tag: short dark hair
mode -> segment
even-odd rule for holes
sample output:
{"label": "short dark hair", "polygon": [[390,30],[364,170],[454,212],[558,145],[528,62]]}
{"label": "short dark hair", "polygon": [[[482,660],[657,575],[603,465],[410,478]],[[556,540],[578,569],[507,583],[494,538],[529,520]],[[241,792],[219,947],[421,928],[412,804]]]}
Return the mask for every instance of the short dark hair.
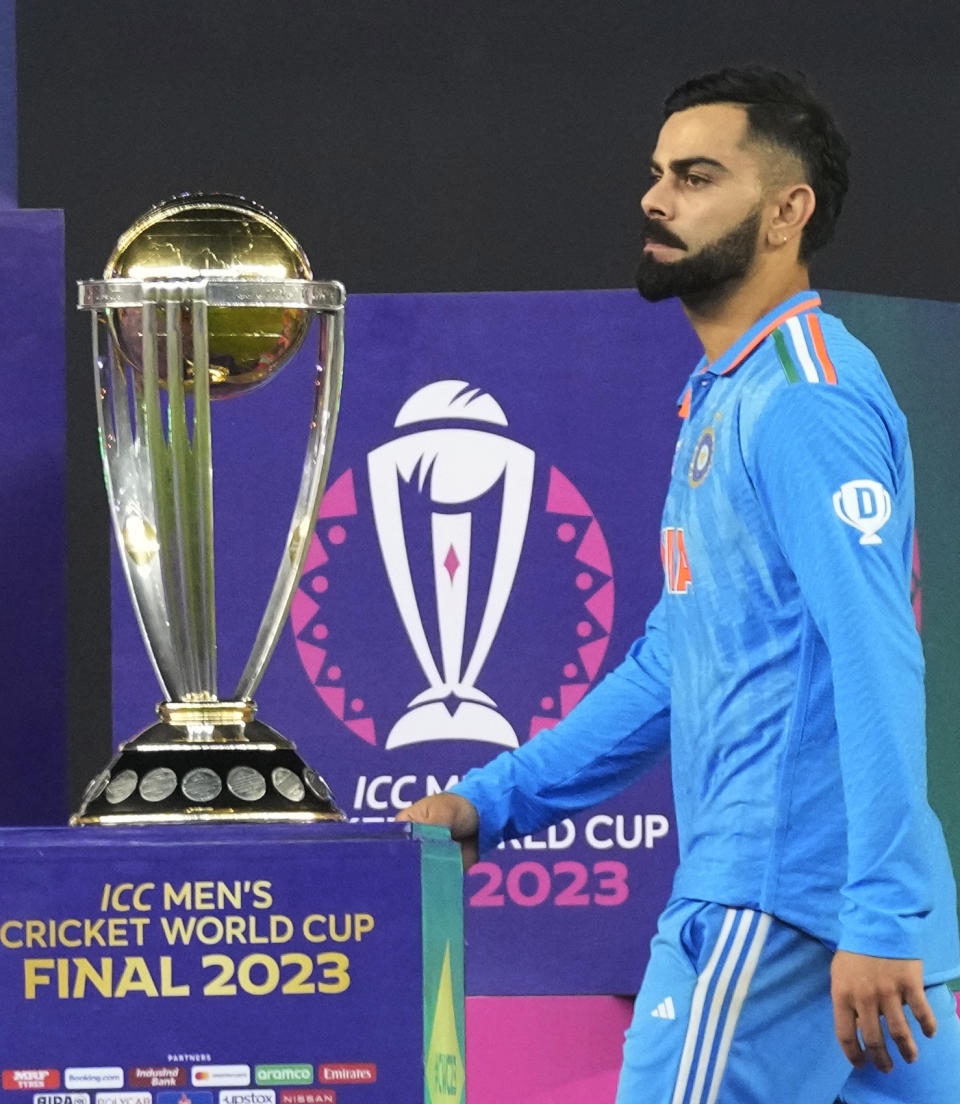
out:
{"label": "short dark hair", "polygon": [[816,98],[802,73],[791,75],[760,65],[741,68],[726,68],[688,80],[671,92],[664,102],[664,118],[691,107],[716,103],[727,103],[745,106],[748,120],[748,137],[752,140],[771,144],[795,155],[801,162],[816,197],[816,208],[801,236],[800,259],[804,262],[831,239],[849,185],[848,164],[850,148],[826,107]]}

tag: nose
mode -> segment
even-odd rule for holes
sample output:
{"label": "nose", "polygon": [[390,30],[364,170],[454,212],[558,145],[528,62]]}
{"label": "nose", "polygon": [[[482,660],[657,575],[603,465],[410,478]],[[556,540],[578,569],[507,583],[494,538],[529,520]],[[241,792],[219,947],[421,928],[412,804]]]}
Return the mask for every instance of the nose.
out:
{"label": "nose", "polygon": [[640,203],[643,213],[649,218],[655,218],[664,219],[669,218],[669,205],[667,188],[663,177],[652,181],[650,186],[642,197]]}

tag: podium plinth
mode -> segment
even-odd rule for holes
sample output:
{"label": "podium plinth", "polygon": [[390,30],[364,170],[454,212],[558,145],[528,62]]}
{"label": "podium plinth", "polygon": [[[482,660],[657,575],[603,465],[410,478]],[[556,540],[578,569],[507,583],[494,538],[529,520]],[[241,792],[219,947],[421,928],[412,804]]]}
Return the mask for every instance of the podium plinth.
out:
{"label": "podium plinth", "polygon": [[5,1099],[42,1104],[392,1104],[457,1104],[464,1099],[462,900],[459,847],[443,831],[406,824],[334,825],[0,830],[0,1068]]}

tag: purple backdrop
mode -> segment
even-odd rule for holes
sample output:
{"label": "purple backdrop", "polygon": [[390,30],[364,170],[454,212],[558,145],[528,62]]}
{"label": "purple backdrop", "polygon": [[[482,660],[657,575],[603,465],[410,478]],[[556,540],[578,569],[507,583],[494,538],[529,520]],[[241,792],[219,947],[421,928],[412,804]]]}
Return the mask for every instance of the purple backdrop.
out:
{"label": "purple backdrop", "polygon": [[[557,293],[358,296],[349,301],[343,404],[328,486],[293,613],[257,698],[262,719],[290,737],[327,778],[348,816],[374,821],[553,723],[628,649],[660,590],[659,515],[677,428],[675,401],[698,351],[678,308],[650,308],[629,291]],[[617,993],[638,987],[657,913],[666,898],[676,857],[667,764],[619,798],[541,837],[495,852],[466,878],[467,992],[477,994]],[[302,354],[274,383],[242,401],[220,404],[214,413],[221,696],[228,696],[253,637],[292,507],[308,417],[311,368]],[[118,571],[114,571],[114,708],[118,741],[147,725],[158,694]]]}

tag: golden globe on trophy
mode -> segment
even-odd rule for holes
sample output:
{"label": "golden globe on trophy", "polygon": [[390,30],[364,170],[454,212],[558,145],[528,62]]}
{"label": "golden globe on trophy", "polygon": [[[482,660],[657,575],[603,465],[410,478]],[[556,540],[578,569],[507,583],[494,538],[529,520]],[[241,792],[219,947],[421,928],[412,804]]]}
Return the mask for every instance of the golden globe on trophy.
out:
{"label": "golden globe on trophy", "polygon": [[[306,254],[278,219],[254,203],[232,195],[198,194],[176,197],[149,210],[121,236],[107,262],[103,279],[79,283],[79,308],[91,311],[101,453],[115,537],[139,624],[165,699],[157,708],[160,720],[126,743],[88,786],[71,824],[344,820],[321,776],[301,759],[291,742],[257,719],[253,696],[273,652],[301,572],[330,462],[342,375],[344,287],[336,281],[314,281]],[[237,396],[268,382],[314,330],[319,348],[306,458],[283,556],[248,659],[232,694],[220,698],[214,590],[212,400]]]}

